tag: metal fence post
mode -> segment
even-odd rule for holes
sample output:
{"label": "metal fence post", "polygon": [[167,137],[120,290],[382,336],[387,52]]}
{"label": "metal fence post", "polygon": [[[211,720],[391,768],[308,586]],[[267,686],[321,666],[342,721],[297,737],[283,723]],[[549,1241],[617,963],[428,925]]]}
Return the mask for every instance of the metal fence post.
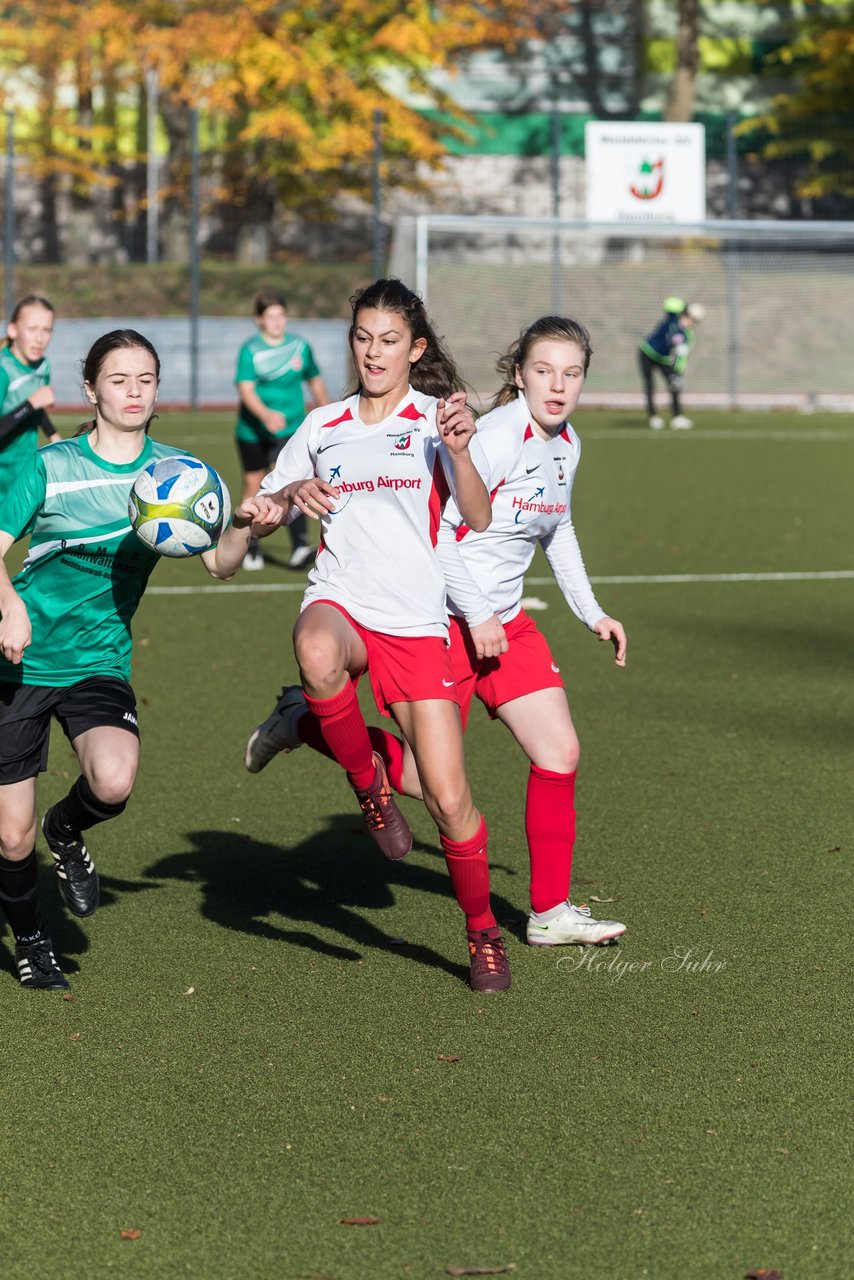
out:
{"label": "metal fence post", "polygon": [[[551,165],[552,218],[559,219],[561,202],[560,197],[561,151],[562,120],[558,110],[551,113]],[[552,238],[551,308],[553,314],[558,315],[561,309],[561,244],[560,231],[556,223]]]}
{"label": "metal fence post", "polygon": [[190,368],[190,396],[191,406],[195,411],[199,406],[199,322],[200,300],[200,176],[199,135],[199,112],[194,106],[191,110],[191,178],[190,201]]}
{"label": "metal fence post", "polygon": [[[738,284],[739,255],[737,247],[728,247],[725,256],[725,277],[726,281],[728,337],[727,350],[727,385],[730,410],[736,407],[738,395]],[[738,198],[738,180],[735,132],[736,114],[730,111],[726,116],[728,189],[727,194],[728,216],[733,221],[737,218]]]}
{"label": "metal fence post", "polygon": [[15,212],[14,207],[15,181],[14,164],[15,160],[14,131],[15,112],[9,109],[6,113],[7,136],[6,141],[6,160],[5,193],[6,202],[5,221],[4,258],[6,319],[11,316],[15,299],[14,269],[15,263],[14,237],[15,233]]}
{"label": "metal fence post", "polygon": [[382,193],[380,164],[382,155],[382,132],[383,114],[378,108],[373,113],[372,189],[373,277],[379,280],[384,275],[383,230],[381,217],[382,211]]}
{"label": "metal fence post", "polygon": [[156,127],[158,108],[159,79],[157,69],[150,68],[145,71],[147,114],[146,216],[146,260],[149,265],[156,263],[158,259],[158,192],[156,146]]}

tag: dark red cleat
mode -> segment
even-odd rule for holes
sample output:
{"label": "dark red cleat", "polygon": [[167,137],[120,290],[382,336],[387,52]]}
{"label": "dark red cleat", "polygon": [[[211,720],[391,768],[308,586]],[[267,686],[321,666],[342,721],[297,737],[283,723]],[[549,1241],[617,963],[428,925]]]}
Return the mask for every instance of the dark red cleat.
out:
{"label": "dark red cleat", "polygon": [[471,964],[469,982],[472,990],[481,993],[495,993],[508,990],[511,984],[511,975],[504,942],[499,927],[467,932],[468,943]]}
{"label": "dark red cleat", "polygon": [[390,860],[400,860],[411,851],[413,842],[411,831],[393,796],[384,765],[380,756],[374,751],[373,758],[376,768],[374,783],[365,790],[355,789],[367,830],[385,857]]}

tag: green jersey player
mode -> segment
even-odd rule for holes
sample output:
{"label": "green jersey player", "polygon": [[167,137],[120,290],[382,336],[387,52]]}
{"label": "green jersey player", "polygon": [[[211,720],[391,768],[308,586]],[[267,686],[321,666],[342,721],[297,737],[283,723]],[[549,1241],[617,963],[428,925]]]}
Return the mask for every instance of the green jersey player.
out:
{"label": "green jersey player", "polygon": [[[153,459],[180,451],[149,438],[161,365],[151,342],[133,330],[116,330],[96,340],[83,365],[84,388],[96,416],[73,437],[39,450],[0,499],[0,557],[25,534],[31,538],[23,569],[12,582],[0,560],[0,902],[15,937],[17,970],[23,986],[59,990],[69,986],[57,963],[39,905],[35,851],[37,775],[47,767],[50,721],[56,717],[74,749],[82,771],[67,795],[44,815],[43,831],[54,860],[62,899],[75,916],[89,916],[99,904],[98,877],[83,837],[88,828],[119,815],[127,803],[138,767],[139,741],[134,694],[130,684],[131,621],[158,557],[131,532],[127,510],[129,493],[136,476]],[[265,498],[239,505],[217,546],[199,556],[213,578],[229,578],[241,565],[255,521],[256,531],[282,516],[281,509]]]}
{"label": "green jersey player", "polygon": [[7,488],[12,477],[30,461],[37,447],[39,427],[50,442],[61,439],[45,410],[54,404],[54,394],[49,385],[50,366],[45,352],[51,337],[54,317],[53,307],[47,299],[31,293],[18,301],[13,310],[7,328],[6,344],[0,350],[0,493]]}
{"label": "green jersey player", "polygon": [[[279,453],[304,419],[307,409],[304,390],[308,386],[313,408],[329,403],[329,397],[310,346],[303,337],[288,331],[287,305],[283,295],[273,290],[263,290],[256,295],[253,308],[258,333],[240,347],[235,378],[239,399],[236,439],[244,479],[243,498],[250,498],[257,493],[265,476],[273,466]],[[312,558],[313,549],[308,542],[305,517],[301,514],[288,526],[293,548],[288,567],[300,568]],[[248,569],[262,569],[264,561],[254,539],[243,566]]]}

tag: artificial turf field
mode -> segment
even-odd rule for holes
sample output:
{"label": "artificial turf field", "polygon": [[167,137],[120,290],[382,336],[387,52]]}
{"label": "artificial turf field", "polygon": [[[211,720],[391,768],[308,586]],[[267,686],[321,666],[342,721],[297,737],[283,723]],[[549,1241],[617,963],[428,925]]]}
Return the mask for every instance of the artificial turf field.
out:
{"label": "artificial turf field", "polygon": [[[572,897],[629,925],[619,948],[535,950],[522,943],[528,875],[522,818],[527,763],[507,733],[475,707],[467,743],[473,793],[490,824],[494,903],[508,937],[514,984],[507,996],[477,997],[467,987],[463,928],[426,810],[404,800],[416,846],[404,864],[385,864],[361,828],[353,798],[337,768],[304,748],[252,778],[241,766],[244,737],[295,673],[289,633],[301,598],[283,534],[265,545],[277,564],[218,586],[193,562],[163,562],[136,617],[134,683],[141,706],[143,765],[127,814],[89,839],[102,879],[102,909],[88,921],[62,913],[40,837],[46,905],[73,998],[18,989],[8,929],[0,940],[4,1176],[0,1185],[0,1273],[6,1280],[192,1276],[228,1280],[416,1280],[482,1267],[539,1280],[736,1280],[761,1267],[792,1280],[846,1280],[853,1271],[844,1088],[849,1052],[854,592],[854,427],[846,416],[698,414],[693,433],[648,432],[635,415],[577,413],[585,450],[572,504],[583,550],[601,601],[629,630],[629,666],[624,672],[572,616],[538,556],[527,590],[549,607],[536,613],[566,677],[583,751]],[[237,488],[229,415],[162,415],[156,435],[205,456]],[[75,775],[73,756],[57,730],[39,809],[62,796]]]}

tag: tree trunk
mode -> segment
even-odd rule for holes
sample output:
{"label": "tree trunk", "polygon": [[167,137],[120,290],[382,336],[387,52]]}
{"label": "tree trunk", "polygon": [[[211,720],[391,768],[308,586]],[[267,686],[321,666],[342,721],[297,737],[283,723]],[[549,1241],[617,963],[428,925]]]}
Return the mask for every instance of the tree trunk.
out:
{"label": "tree trunk", "polygon": [[699,61],[700,0],[677,0],[677,66],[670,89],[663,118],[670,122],[690,121],[693,117]]}

